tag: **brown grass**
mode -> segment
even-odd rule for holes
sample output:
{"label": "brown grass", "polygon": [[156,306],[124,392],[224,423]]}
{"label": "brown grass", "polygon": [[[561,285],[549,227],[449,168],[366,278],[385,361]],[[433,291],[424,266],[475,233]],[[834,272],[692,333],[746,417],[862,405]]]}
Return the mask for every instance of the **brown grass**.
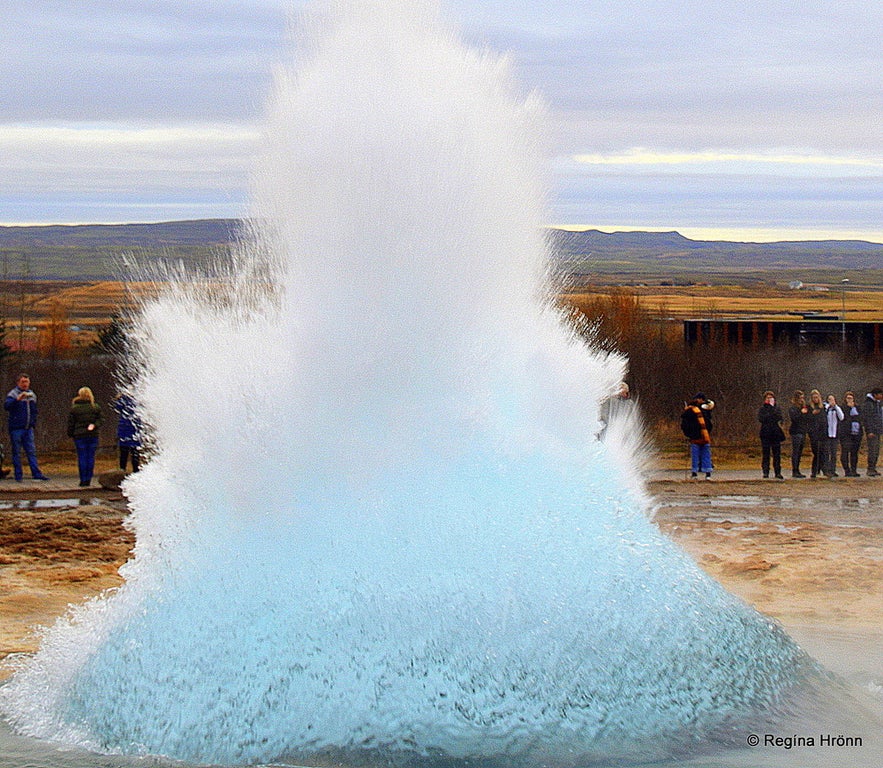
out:
{"label": "brown grass", "polygon": [[[627,290],[640,299],[642,307],[654,316],[681,319],[722,316],[734,317],[748,315],[762,317],[780,315],[784,312],[840,314],[843,307],[843,297],[839,291],[785,290],[773,287],[761,288],[747,288],[739,286],[695,286],[638,286]],[[878,289],[851,289],[845,293],[846,320],[875,321],[883,319],[883,295]],[[612,291],[609,286],[566,293],[561,297],[565,302],[578,306],[591,300],[592,296],[607,295]]]}
{"label": "brown grass", "polygon": [[128,283],[109,281],[90,283],[46,281],[21,282],[15,281],[0,282],[0,313],[6,322],[6,342],[17,348],[20,339],[26,349],[35,346],[40,335],[52,321],[53,315],[60,315],[66,327],[76,326],[70,333],[73,348],[85,348],[97,339],[97,331],[110,323],[112,317],[126,314],[142,299],[156,294],[162,286],[150,282]]}

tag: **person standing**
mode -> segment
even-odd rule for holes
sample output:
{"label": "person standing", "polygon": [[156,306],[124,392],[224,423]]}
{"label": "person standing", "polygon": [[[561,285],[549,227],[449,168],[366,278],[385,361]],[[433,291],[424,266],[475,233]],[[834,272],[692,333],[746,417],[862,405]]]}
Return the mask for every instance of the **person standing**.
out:
{"label": "person standing", "polygon": [[98,431],[102,421],[101,407],[96,402],[90,387],[81,387],[73,400],[69,415],[67,432],[69,437],[73,438],[77,453],[80,487],[90,486],[94,472],[95,457],[99,443]]}
{"label": "person standing", "polygon": [[858,455],[863,433],[861,411],[855,401],[854,392],[849,391],[844,394],[843,419],[838,426],[838,437],[841,447],[841,461],[846,477],[859,477],[857,470]]}
{"label": "person standing", "polygon": [[685,407],[681,416],[681,429],[690,442],[691,456],[691,477],[695,479],[700,471],[705,473],[706,480],[710,480],[713,467],[711,454],[712,412],[715,406],[714,401],[707,399],[703,393],[699,391]]}
{"label": "person standing", "polygon": [[793,478],[805,478],[806,476],[800,472],[800,464],[810,424],[809,411],[803,390],[796,390],[793,395],[789,409],[789,432],[791,439],[791,462]]}
{"label": "person standing", "polygon": [[867,469],[866,476],[871,477],[876,477],[880,475],[876,468],[880,450],[880,437],[883,432],[883,389],[874,386],[866,396],[861,408],[862,414],[862,423],[867,440]]}
{"label": "person standing", "polygon": [[28,374],[20,373],[15,386],[7,395],[3,405],[8,415],[8,426],[15,481],[21,482],[23,478],[23,470],[21,462],[21,450],[25,452],[33,479],[45,481],[50,479],[41,472],[37,461],[34,437],[34,432],[37,416],[37,399],[35,394],[30,388],[30,378]]}
{"label": "person standing", "polygon": [[823,472],[823,464],[827,426],[825,405],[818,389],[812,389],[810,395],[808,421],[808,433],[812,455],[811,473],[810,477],[814,479],[819,474]]}
{"label": "person standing", "polygon": [[785,434],[781,427],[783,417],[781,409],[776,403],[775,396],[772,391],[765,391],[764,400],[758,412],[758,420],[760,424],[760,430],[759,435],[762,448],[762,470],[764,479],[769,477],[771,456],[775,479],[784,479],[781,473],[781,444],[785,439]]}
{"label": "person standing", "polygon": [[119,395],[112,405],[119,416],[117,431],[117,440],[119,452],[119,468],[125,471],[130,459],[133,472],[138,472],[140,465],[141,433],[142,429],[136,403],[133,397],[125,393]]}
{"label": "person standing", "polygon": [[836,470],[836,465],[839,425],[844,417],[843,411],[837,403],[835,397],[832,393],[826,398],[825,413],[825,422],[826,426],[825,437],[823,444],[824,452],[822,469],[827,478],[838,477]]}

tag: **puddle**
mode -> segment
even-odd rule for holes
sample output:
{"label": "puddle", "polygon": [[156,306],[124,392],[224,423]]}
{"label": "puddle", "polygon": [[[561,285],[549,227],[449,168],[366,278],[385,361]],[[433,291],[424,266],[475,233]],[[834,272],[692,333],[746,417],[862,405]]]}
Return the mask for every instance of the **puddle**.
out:
{"label": "puddle", "polygon": [[774,506],[785,509],[816,509],[861,510],[880,507],[881,503],[880,499],[860,498],[830,498],[778,497],[743,495],[720,495],[708,498],[696,497],[685,497],[661,500],[661,504],[667,507],[695,507],[708,506],[730,508],[750,508]]}
{"label": "puddle", "polygon": [[862,527],[883,528],[883,502],[876,498],[823,498],[775,497],[744,495],[723,495],[706,498],[690,496],[658,498],[654,509],[656,514],[668,511],[678,516],[691,512],[708,522],[729,522],[737,524],[779,522],[782,515],[786,515],[789,522],[816,522],[835,527]]}
{"label": "puddle", "polygon": [[107,503],[103,500],[98,498],[63,498],[61,499],[34,499],[6,500],[0,501],[0,511],[9,510],[45,510],[67,508]]}

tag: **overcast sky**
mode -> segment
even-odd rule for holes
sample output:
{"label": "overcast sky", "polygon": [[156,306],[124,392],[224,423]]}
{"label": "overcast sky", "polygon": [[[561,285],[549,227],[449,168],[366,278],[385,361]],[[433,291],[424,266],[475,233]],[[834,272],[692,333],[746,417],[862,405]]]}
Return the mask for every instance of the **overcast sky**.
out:
{"label": "overcast sky", "polygon": [[[442,7],[470,44],[510,53],[517,79],[526,92],[538,90],[550,109],[551,224],[617,228],[674,228],[688,235],[743,239],[853,237],[883,241],[883,3],[753,0],[701,2],[558,0],[447,0]],[[0,223],[151,221],[243,215],[248,174],[273,67],[283,54],[289,12],[304,3],[269,0],[0,0]]]}

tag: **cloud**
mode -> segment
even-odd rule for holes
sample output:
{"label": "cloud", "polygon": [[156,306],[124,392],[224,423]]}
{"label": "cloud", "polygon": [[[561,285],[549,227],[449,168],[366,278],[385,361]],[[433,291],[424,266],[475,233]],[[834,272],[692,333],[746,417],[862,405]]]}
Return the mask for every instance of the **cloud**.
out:
{"label": "cloud", "polygon": [[622,170],[632,169],[674,173],[749,174],[785,174],[805,176],[883,176],[883,157],[840,156],[800,153],[779,153],[772,151],[762,153],[717,151],[681,152],[656,151],[642,148],[635,148],[619,153],[600,153],[575,155],[572,159],[576,163],[604,168],[613,167]]}
{"label": "cloud", "polygon": [[824,177],[809,175],[738,173],[692,173],[648,166],[637,172],[633,169],[561,163],[556,168],[557,180],[551,203],[556,222],[577,225],[624,225],[683,230],[695,227],[718,230],[752,230],[773,228],[780,232],[821,231],[837,232],[879,241],[883,207],[879,192],[883,180],[882,176]]}
{"label": "cloud", "polygon": [[596,152],[646,146],[663,150],[699,150],[706,147],[729,147],[743,151],[771,145],[841,155],[858,149],[883,156],[883,134],[880,130],[883,57],[879,43],[883,20],[878,6],[853,4],[760,2],[674,2],[574,3],[566,13],[558,2],[548,7],[540,22],[517,16],[509,25],[485,15],[482,28],[470,27],[471,40],[487,39],[492,47],[511,47],[520,80],[544,95],[556,120],[555,139],[559,151]]}
{"label": "cloud", "polygon": [[39,120],[60,121],[176,120],[183,121],[240,120],[254,118],[269,84],[272,63],[278,57],[286,26],[286,15],[279,3],[244,3],[148,2],[92,0],[88,3],[52,2],[6,4],[0,34],[0,101],[5,121],[30,122]]}
{"label": "cloud", "polygon": [[120,184],[130,187],[135,183],[150,186],[172,177],[177,185],[203,185],[209,180],[216,187],[240,185],[256,149],[260,133],[253,127],[221,124],[154,126],[136,127],[110,124],[88,125],[73,124],[38,125],[0,125],[0,190],[79,187],[110,187]]}
{"label": "cloud", "polygon": [[[472,45],[509,53],[522,93],[537,91],[548,105],[555,219],[579,223],[609,221],[670,226],[690,218],[717,226],[769,217],[795,222],[815,216],[876,227],[882,213],[869,192],[880,184],[882,151],[883,19],[877,3],[809,0],[798,5],[782,0],[627,0],[613,4],[590,0],[441,0],[442,10]],[[285,54],[288,13],[306,5],[306,0],[99,0],[87,2],[9,0],[4,6],[0,45],[0,221],[50,205],[56,219],[67,211],[55,189],[78,218],[88,217],[86,201],[93,201],[96,218],[104,219],[120,199],[133,212],[141,201],[164,217],[175,205],[212,206],[225,216],[244,197],[254,141],[249,134],[260,118],[275,63]]]}
{"label": "cloud", "polygon": [[231,124],[200,124],[132,126],[108,124],[73,124],[0,125],[0,146],[8,151],[37,151],[53,148],[61,150],[121,148],[129,150],[148,147],[199,146],[206,142],[232,145],[256,140],[261,132],[253,127]]}

